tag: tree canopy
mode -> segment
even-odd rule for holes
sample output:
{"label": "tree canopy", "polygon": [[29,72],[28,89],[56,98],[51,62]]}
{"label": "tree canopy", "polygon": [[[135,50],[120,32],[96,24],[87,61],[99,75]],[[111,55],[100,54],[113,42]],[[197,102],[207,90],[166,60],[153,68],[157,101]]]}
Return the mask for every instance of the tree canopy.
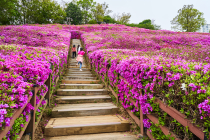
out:
{"label": "tree canopy", "polygon": [[114,14],[112,18],[120,24],[128,24],[130,19],[131,15],[130,13],[123,13],[121,14],[117,13],[119,14]]}
{"label": "tree canopy", "polygon": [[0,8],[0,25],[17,24],[32,24],[37,23],[41,24],[56,23],[63,23],[65,16],[65,12],[63,8],[56,2],[53,0],[1,0],[0,3],[1,7]]}
{"label": "tree canopy", "polygon": [[147,19],[143,21],[138,24],[151,24],[151,20],[149,19]]}
{"label": "tree canopy", "polygon": [[66,16],[72,18],[73,20],[71,23],[75,25],[81,24],[81,23],[83,19],[83,17],[82,12],[78,6],[71,2],[71,3],[68,4],[68,6],[65,11],[66,11]]}
{"label": "tree canopy", "polygon": [[20,16],[20,13],[18,8],[19,6],[18,0],[0,0],[0,25],[2,25],[17,24],[18,22],[18,20]]}
{"label": "tree canopy", "polygon": [[193,5],[184,5],[183,8],[178,10],[178,14],[171,22],[172,25],[175,25],[171,28],[177,31],[196,32],[195,31],[199,30],[201,26],[205,24],[205,19],[203,17],[203,13],[198,10],[194,8],[193,9]]}
{"label": "tree canopy", "polygon": [[105,13],[103,9],[102,4],[97,3],[96,7],[94,7],[96,8],[92,10],[94,19],[97,23],[99,23],[103,22],[104,14]]}
{"label": "tree canopy", "polygon": [[107,23],[117,23],[117,21],[110,16],[108,14],[106,17],[105,15],[103,21]]}
{"label": "tree canopy", "polygon": [[92,0],[79,0],[78,2],[77,0],[77,4],[80,8],[81,7],[83,15],[84,15],[84,21],[86,25],[91,18],[92,20],[92,17],[91,10],[92,12],[96,4],[97,3]]}

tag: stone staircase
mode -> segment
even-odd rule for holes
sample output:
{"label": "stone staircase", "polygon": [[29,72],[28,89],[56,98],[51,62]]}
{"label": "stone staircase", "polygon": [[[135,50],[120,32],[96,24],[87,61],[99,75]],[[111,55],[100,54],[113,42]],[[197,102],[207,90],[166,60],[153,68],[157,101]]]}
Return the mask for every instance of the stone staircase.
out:
{"label": "stone staircase", "polygon": [[117,114],[119,109],[111,102],[111,98],[108,94],[108,91],[105,89],[103,84],[99,84],[100,82],[83,63],[82,71],[79,71],[79,67],[80,66],[76,67],[76,59],[71,59],[68,72],[66,75],[60,86],[60,89],[57,90],[57,99],[56,97],[57,106],[53,108],[52,113],[52,117],[49,121],[45,128],[45,135],[46,140],[136,140],[136,137],[125,132],[130,130],[130,126],[129,122]]}

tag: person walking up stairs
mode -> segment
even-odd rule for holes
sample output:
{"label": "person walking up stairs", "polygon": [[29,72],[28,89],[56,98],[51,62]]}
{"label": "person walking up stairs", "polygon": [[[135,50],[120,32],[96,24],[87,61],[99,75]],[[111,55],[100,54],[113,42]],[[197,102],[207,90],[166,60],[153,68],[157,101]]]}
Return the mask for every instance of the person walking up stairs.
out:
{"label": "person walking up stairs", "polygon": [[76,59],[78,63],[79,65],[80,63],[80,71],[82,71],[82,69],[83,57],[85,53],[83,50],[83,48],[80,48],[80,51],[78,53],[77,59]]}
{"label": "person walking up stairs", "polygon": [[[78,64],[76,60],[72,59],[70,62],[69,70],[65,77],[62,81],[62,83],[57,91],[57,99],[56,97],[57,106],[53,108],[52,113],[52,117],[49,121],[45,128],[45,132],[46,140],[136,140],[136,137],[125,132],[130,130],[130,126],[129,122],[117,114],[119,109],[111,102],[111,98],[108,94],[107,89],[104,89],[104,85],[99,83],[101,82],[97,79],[86,66],[84,61],[82,67],[84,71],[78,71],[78,68],[74,65]],[[72,42],[77,41],[76,39]]]}
{"label": "person walking up stairs", "polygon": [[75,45],[73,45],[72,50],[73,55],[72,53],[73,57],[71,58],[75,58],[76,56],[76,49]]}

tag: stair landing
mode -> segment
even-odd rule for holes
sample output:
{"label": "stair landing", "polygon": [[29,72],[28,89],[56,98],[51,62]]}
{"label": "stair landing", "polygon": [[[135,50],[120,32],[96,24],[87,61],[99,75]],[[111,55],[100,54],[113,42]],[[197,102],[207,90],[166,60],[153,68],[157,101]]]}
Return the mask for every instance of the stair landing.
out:
{"label": "stair landing", "polygon": [[73,135],[90,134],[99,133],[116,132],[129,131],[130,129],[129,125],[130,125],[128,121],[117,115],[104,115],[102,116],[94,116],[76,117],[72,117],[54,118],[50,119],[46,127],[45,128],[45,135],[48,136],[64,136]]}

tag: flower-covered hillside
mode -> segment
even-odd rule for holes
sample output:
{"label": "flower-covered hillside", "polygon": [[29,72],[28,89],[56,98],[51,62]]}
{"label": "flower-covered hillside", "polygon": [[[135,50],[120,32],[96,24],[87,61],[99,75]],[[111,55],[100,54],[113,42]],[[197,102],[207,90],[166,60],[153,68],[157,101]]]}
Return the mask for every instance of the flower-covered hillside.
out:
{"label": "flower-covered hillside", "polygon": [[[48,88],[44,84],[48,78],[51,73],[52,75],[52,81],[56,77],[58,72],[62,72],[67,63],[68,52],[71,38],[70,32],[64,30],[60,30],[52,28],[35,26],[2,26],[0,29],[0,93],[1,103],[0,109],[1,111],[0,116],[1,114],[0,126],[2,130],[6,127],[10,125],[10,121],[15,110],[23,107],[28,101],[29,97],[33,95],[31,91],[34,85],[41,86],[44,90],[37,94],[37,105],[43,94],[47,92]],[[26,107],[26,111],[23,112],[22,116],[24,121],[20,123],[22,128],[27,120],[28,114],[33,107],[29,103]],[[19,132],[19,130],[15,131],[15,128],[8,132],[6,139],[15,139]]]}

